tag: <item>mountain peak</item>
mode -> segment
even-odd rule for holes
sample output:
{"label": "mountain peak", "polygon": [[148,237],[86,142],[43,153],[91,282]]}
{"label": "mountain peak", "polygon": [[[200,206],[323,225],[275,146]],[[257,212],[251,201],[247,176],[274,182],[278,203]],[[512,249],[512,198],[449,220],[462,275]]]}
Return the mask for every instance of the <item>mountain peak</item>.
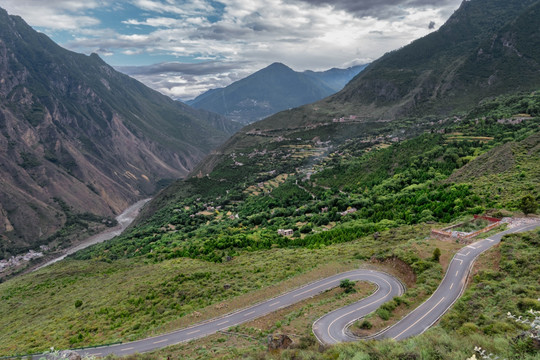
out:
{"label": "mountain peak", "polygon": [[259,72],[270,72],[277,73],[275,72],[286,73],[296,73],[293,69],[282,63],[279,62],[275,62],[270,65],[258,71]]}
{"label": "mountain peak", "polygon": [[224,88],[210,90],[188,103],[195,107],[212,111],[242,123],[250,123],[271,115],[279,111],[299,106],[322,99],[342,89],[345,84],[359,72],[362,68],[357,71],[349,69],[343,70],[333,69],[327,72],[297,72],[282,63],[275,62],[251,75]]}

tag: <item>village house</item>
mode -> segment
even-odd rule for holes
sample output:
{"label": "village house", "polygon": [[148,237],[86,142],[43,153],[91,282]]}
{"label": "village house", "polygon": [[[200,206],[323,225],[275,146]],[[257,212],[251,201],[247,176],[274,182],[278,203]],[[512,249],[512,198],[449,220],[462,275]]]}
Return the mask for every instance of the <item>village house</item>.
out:
{"label": "village house", "polygon": [[349,214],[351,214],[357,211],[357,209],[355,208],[351,208],[347,209],[347,210],[340,213],[341,216],[345,216]]}
{"label": "village house", "polygon": [[292,236],[294,232],[293,231],[292,229],[278,229],[277,233],[279,234],[277,235],[288,236]]}

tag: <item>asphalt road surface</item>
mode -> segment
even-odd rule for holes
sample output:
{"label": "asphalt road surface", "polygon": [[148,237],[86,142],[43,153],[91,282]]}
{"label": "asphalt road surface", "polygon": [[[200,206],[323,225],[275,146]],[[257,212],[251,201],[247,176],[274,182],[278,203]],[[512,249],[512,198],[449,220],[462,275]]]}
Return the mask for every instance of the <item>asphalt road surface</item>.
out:
{"label": "asphalt road surface", "polygon": [[[379,339],[389,338],[400,340],[423,333],[437,321],[454,303],[461,295],[465,288],[468,275],[476,258],[483,252],[500,242],[501,238],[505,235],[511,233],[528,231],[540,226],[538,223],[524,225],[508,230],[466,246],[458,251],[453,258],[441,283],[431,297],[397,323],[372,338]],[[346,308],[342,308],[325,315],[314,323],[313,330],[320,342],[324,344],[333,344],[343,342],[358,341],[358,339],[347,332],[347,327],[355,321],[368,314],[363,312],[352,312]],[[372,311],[382,304],[380,302]],[[353,304],[348,308],[354,308]]]}
{"label": "asphalt road surface", "polygon": [[403,295],[404,289],[403,285],[394,277],[387,274],[374,271],[362,270],[349,280],[359,280],[368,281],[376,284],[378,288],[372,295],[357,302],[329,313],[315,321],[312,327],[313,332],[319,341],[324,344],[331,344],[348,341],[357,341],[358,339],[347,334],[346,330],[351,323],[378,309],[381,305],[397,296]]}
{"label": "asphalt road surface", "polygon": [[[358,269],[329,277],[309,284],[287,293],[236,312],[163,335],[132,342],[76,351],[82,354],[101,356],[115,354],[120,356],[149,351],[207,336],[240,324],[250,321],[301,301],[338,286],[343,279],[374,282],[378,288],[372,295],[353,304],[329,313],[316,321],[313,326],[313,332],[321,343],[332,344],[359,340],[346,332],[348,326],[360,318],[374,311],[384,303],[403,293],[403,285],[394,277],[385,273],[371,270]],[[393,326],[373,337],[377,339],[388,338],[399,340],[420,334],[429,328],[447,311],[463,292],[467,277],[474,261],[482,252],[499,243],[504,234],[534,230],[539,224],[519,226],[464,247],[453,257],[443,280],[438,288],[429,299]]]}
{"label": "asphalt road surface", "polygon": [[120,356],[149,351],[207,336],[229,328],[255,319],[314,296],[325,291],[339,286],[341,280],[348,279],[354,281],[363,280],[375,283],[378,287],[374,294],[362,300],[362,305],[365,301],[367,307],[373,311],[383,303],[390,300],[395,296],[402,295],[403,287],[399,281],[390,275],[378,271],[358,269],[329,277],[309,284],[305,286],[242,310],[183,329],[155,337],[127,343],[81,350],[77,350],[78,353],[99,356],[105,356],[109,354],[115,354]]}
{"label": "asphalt road surface", "polygon": [[499,243],[502,237],[507,234],[532,230],[540,226],[540,223],[519,226],[500,233],[466,246],[458,251],[453,258],[441,283],[437,289],[429,299],[394,325],[376,336],[377,339],[388,338],[399,340],[421,334],[434,324],[454,303],[462,294],[466,285],[467,278],[475,259],[483,252],[495,245]]}

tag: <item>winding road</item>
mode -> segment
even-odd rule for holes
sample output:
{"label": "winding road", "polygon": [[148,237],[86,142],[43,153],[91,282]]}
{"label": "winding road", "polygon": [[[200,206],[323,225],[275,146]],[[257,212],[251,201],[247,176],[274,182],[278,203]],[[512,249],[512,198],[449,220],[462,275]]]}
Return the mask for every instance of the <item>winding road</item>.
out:
{"label": "winding road", "polygon": [[[431,297],[394,325],[377,334],[372,338],[379,339],[389,338],[400,340],[423,333],[437,321],[454,303],[461,295],[465,289],[467,278],[475,260],[480,254],[498,243],[505,234],[528,231],[540,227],[540,223],[519,226],[502,232],[464,247],[457,252],[452,259],[441,283]],[[347,332],[347,328],[355,321],[368,314],[359,306],[357,311],[353,311],[342,308],[329,313],[316,321],[313,326],[313,332],[322,344],[335,344],[341,342],[359,341],[360,340]]]}
{"label": "winding road", "polygon": [[[80,354],[103,356],[115,354],[120,356],[149,351],[207,336],[240,324],[250,321],[301,301],[338,286],[341,280],[368,281],[377,285],[377,289],[372,295],[353,304],[326,314],[313,324],[313,332],[322,344],[331,344],[359,340],[348,333],[347,328],[355,321],[374,311],[384,303],[403,293],[404,288],[400,281],[388,274],[374,270],[357,269],[316,281],[302,287],[252,306],[190,327],[154,337],[128,343],[78,350]],[[540,223],[518,226],[491,237],[466,246],[456,253],[449,265],[445,277],[438,288],[429,299],[398,322],[373,337],[377,339],[389,338],[400,340],[420,334],[434,324],[453,304],[461,295],[466,285],[467,278],[474,261],[482,252],[499,243],[504,234],[527,231],[540,227]]]}
{"label": "winding road", "polygon": [[376,271],[359,269],[342,273],[314,282],[302,287],[239,311],[183,329],[166,334],[133,342],[82,350],[78,353],[99,356],[105,356],[109,354],[124,355],[148,351],[183,342],[207,336],[229,328],[255,319],[314,296],[325,291],[339,286],[341,280],[347,279],[355,281],[363,280],[375,283],[379,288],[370,296],[361,300],[360,303],[369,302],[368,307],[372,312],[383,303],[403,293],[403,287],[397,279],[387,274]]}

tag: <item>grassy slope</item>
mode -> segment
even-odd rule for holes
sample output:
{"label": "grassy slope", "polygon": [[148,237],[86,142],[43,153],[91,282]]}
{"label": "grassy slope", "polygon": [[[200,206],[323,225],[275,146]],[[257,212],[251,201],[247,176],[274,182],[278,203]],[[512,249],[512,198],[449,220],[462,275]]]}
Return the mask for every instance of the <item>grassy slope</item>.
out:
{"label": "grassy slope", "polygon": [[[420,241],[430,232],[427,226],[404,228],[383,233],[379,239],[368,237],[344,244],[331,246],[316,250],[300,249],[277,249],[253,252],[243,252],[229,262],[218,264],[183,258],[153,263],[140,258],[121,260],[112,262],[67,260],[45,269],[1,284],[0,325],[5,330],[0,337],[0,354],[12,354],[46,349],[51,346],[62,348],[131,340],[192,323],[245,306],[322,277],[356,267],[372,254],[384,251],[387,256],[405,256],[408,240]],[[422,257],[429,257],[435,245],[424,243],[418,252],[421,256],[405,259],[412,264],[422,263],[421,272],[431,273],[420,284],[421,292],[428,293],[433,290],[443,270],[434,263],[422,261]],[[216,303],[226,305],[220,310],[216,309]],[[75,307],[76,300],[82,300],[82,306]]]}
{"label": "grassy slope", "polygon": [[[186,359],[255,359],[366,360],[407,359],[440,360],[469,359],[475,352],[475,347],[480,347],[494,358],[537,360],[540,356],[537,345],[527,336],[531,326],[519,324],[507,317],[507,312],[530,319],[529,309],[540,310],[540,302],[537,298],[540,291],[538,280],[540,276],[540,253],[538,249],[540,242],[540,230],[523,234],[507,236],[503,242],[480,257],[473,269],[473,276],[470,285],[464,294],[436,326],[419,336],[399,342],[389,340],[352,343],[321,349],[315,341],[309,337],[311,322],[318,317],[313,312],[318,308],[325,308],[329,296],[338,304],[344,301],[334,294],[318,297],[307,303],[283,310],[279,317],[269,317],[232,329],[235,333],[251,336],[247,338],[231,334],[217,334],[193,343],[179,345],[146,354],[129,356],[129,360],[142,359],[159,359],[167,357]],[[290,350],[268,352],[265,347],[265,331],[294,334],[295,345]],[[423,241],[419,239],[408,243],[417,244]]]}
{"label": "grassy slope", "polygon": [[489,251],[475,268],[476,272],[471,285],[464,295],[442,319],[439,325],[416,337],[398,342],[388,340],[363,342],[335,346],[322,353],[313,348],[288,350],[276,355],[261,353],[252,357],[259,359],[366,359],[421,359],[425,360],[438,359],[469,359],[475,352],[474,347],[479,346],[495,356],[508,359],[540,359],[540,352],[525,332],[529,330],[529,326],[519,324],[507,317],[507,312],[531,319],[528,309],[540,310],[540,302],[537,298],[540,291],[538,280],[540,276],[540,253],[538,249],[540,242],[540,232],[535,231],[525,234],[513,235],[505,238],[502,244]]}
{"label": "grassy slope", "polygon": [[450,177],[449,181],[471,184],[477,194],[487,199],[487,204],[498,204],[502,207],[515,208],[523,195],[530,194],[538,198],[539,194],[538,183],[540,179],[540,134],[535,134],[520,142],[511,142],[493,150],[467,165]]}

